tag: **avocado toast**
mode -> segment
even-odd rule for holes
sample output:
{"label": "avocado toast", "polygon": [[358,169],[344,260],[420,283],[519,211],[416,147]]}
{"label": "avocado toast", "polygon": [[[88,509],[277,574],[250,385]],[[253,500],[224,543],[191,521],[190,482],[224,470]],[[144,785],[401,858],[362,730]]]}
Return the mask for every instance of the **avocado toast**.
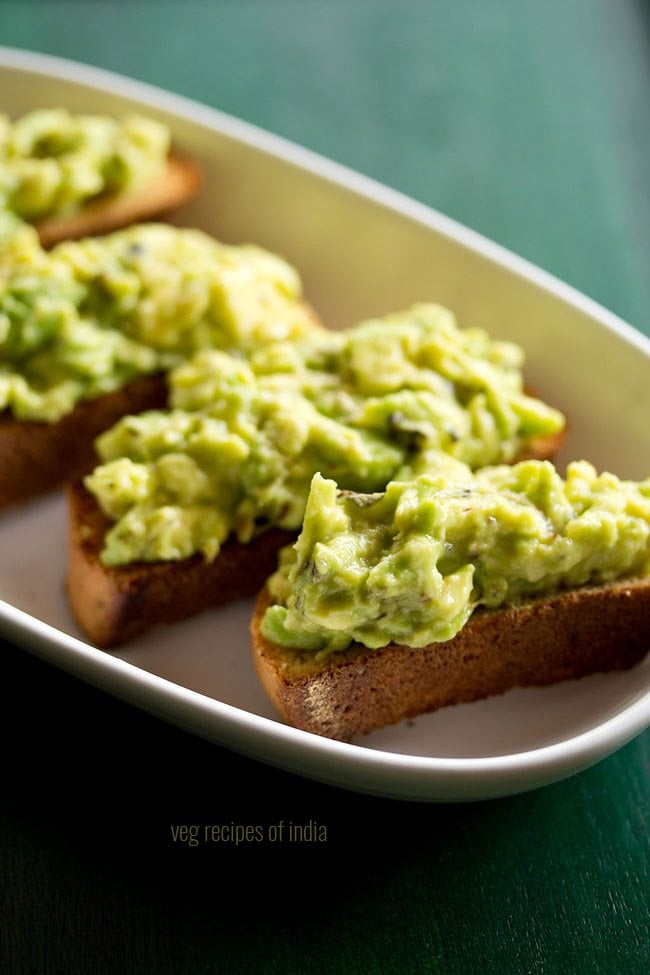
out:
{"label": "avocado toast", "polygon": [[[411,477],[441,456],[450,466],[520,459],[525,455],[551,456],[560,442],[565,421],[561,414],[523,393],[520,350],[508,343],[493,342],[481,330],[459,329],[447,309],[427,304],[340,332],[312,332],[302,340],[259,349],[246,360],[214,351],[203,351],[169,374],[171,409],[126,418],[97,440],[101,465],[71,492],[71,551],[68,590],[75,617],[93,642],[112,647],[127,638],[132,626],[119,607],[133,566],[137,565],[143,586],[166,566],[176,581],[185,578],[182,569],[203,558],[207,574],[231,538],[256,550],[269,530],[299,532],[312,476],[319,471],[355,492],[379,492],[395,477]],[[91,561],[97,599],[89,600],[85,583]],[[241,567],[252,595],[261,581],[246,570],[247,561]],[[175,594],[178,607],[195,603],[180,587]],[[143,613],[139,628],[156,621],[156,614]]]}
{"label": "avocado toast", "polygon": [[79,115],[57,108],[36,110],[14,121],[0,115],[0,208],[34,224],[43,247],[50,247],[63,240],[104,234],[136,222],[154,218],[187,202],[198,191],[202,176],[194,162],[171,151],[170,131],[161,123],[140,115],[130,115],[118,120],[104,115]]}
{"label": "avocado toast", "polygon": [[46,253],[38,242],[34,228],[6,212],[0,214],[0,460],[0,506],[14,504],[82,475],[92,465],[94,436],[125,414],[166,405],[165,373],[201,348],[226,348],[241,355],[282,339],[292,339],[319,328],[303,301],[298,275],[286,262],[258,248],[227,246],[200,232],[158,224],[138,225],[104,237],[63,243]]}
{"label": "avocado toast", "polygon": [[599,475],[587,462],[571,464],[565,482],[548,462],[528,461],[509,467],[424,475],[411,482],[393,483],[382,493],[367,497],[339,491],[334,483],[315,476],[302,532],[296,544],[282,553],[280,567],[259,596],[252,624],[253,658],[262,683],[285,720],[299,728],[343,740],[443,706],[476,700],[517,687],[548,684],[601,671],[625,669],[638,662],[650,648],[650,482],[622,482],[610,474]]}

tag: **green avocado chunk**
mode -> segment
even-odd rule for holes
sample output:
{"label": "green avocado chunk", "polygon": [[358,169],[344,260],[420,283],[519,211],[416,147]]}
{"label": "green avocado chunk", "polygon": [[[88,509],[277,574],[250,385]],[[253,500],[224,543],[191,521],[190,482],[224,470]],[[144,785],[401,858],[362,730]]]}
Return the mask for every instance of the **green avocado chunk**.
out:
{"label": "green avocado chunk", "polygon": [[512,344],[493,342],[481,330],[459,330],[450,313],[436,305],[422,305],[383,320],[360,324],[341,333],[313,329],[290,341],[260,343],[245,359],[212,350],[202,350],[168,374],[172,412],[156,412],[124,420],[98,440],[97,447],[103,463],[85,483],[114,524],[107,536],[102,559],[110,564],[179,558],[198,552],[213,559],[231,531],[246,542],[260,529],[273,525],[290,529],[300,528],[312,476],[318,471],[354,491],[380,491],[394,477],[409,478],[443,460],[448,470],[465,469],[464,460],[474,464],[511,459],[531,437],[563,428],[563,415],[521,392],[520,350]]}
{"label": "green avocado chunk", "polygon": [[13,122],[5,115],[0,115],[0,209],[7,210],[26,220],[35,221],[51,216],[72,213],[97,196],[134,190],[158,177],[164,170],[171,139],[168,126],[139,115],[130,115],[121,120],[99,115],[77,115],[62,109],[43,109],[32,112]]}
{"label": "green avocado chunk", "polygon": [[561,431],[565,423],[562,413],[523,393],[523,351],[513,343],[494,340],[481,328],[459,328],[451,311],[437,304],[418,304],[404,311],[362,323],[348,330],[336,363],[341,382],[337,414],[353,426],[384,433],[405,446],[411,455],[419,457],[425,448],[443,452],[474,467],[514,460],[529,440]]}
{"label": "green avocado chunk", "polygon": [[311,333],[332,335],[317,325],[302,300],[300,280],[295,270],[277,256],[252,246],[225,246],[202,232],[158,224],[140,225],[102,237],[63,243],[46,253],[40,246],[35,230],[6,212],[0,214],[0,411],[9,410],[16,419],[56,422],[82,400],[92,399],[121,387],[134,378],[172,368],[201,348],[222,348],[243,354],[262,349],[265,344],[297,339]]}
{"label": "green avocado chunk", "polygon": [[[300,392],[290,388],[281,390],[257,377],[246,363],[219,352],[204,353],[191,367],[196,372],[202,364],[209,390],[209,409],[195,411],[179,408],[127,417],[97,439],[97,449],[104,462],[84,482],[116,524],[108,531],[102,557],[106,564],[186,558],[197,551],[212,559],[231,531],[244,543],[268,525],[296,530],[300,527],[311,480],[316,471],[322,471],[353,490],[370,491],[381,489],[403,462],[403,451],[380,434],[351,428],[322,413]],[[173,386],[172,403],[187,400],[187,388]],[[179,373],[184,378],[189,366]]]}
{"label": "green avocado chunk", "polygon": [[460,465],[443,467],[409,481],[393,481],[382,493],[362,495],[338,489],[335,482],[316,474],[311,485],[302,532],[295,545],[282,551],[280,568],[268,583],[275,604],[266,611],[262,625],[263,636],[277,644],[309,650],[320,656],[346,648],[353,640],[374,649],[392,642],[418,647],[451,639],[479,606],[494,608],[565,588],[605,583],[624,577],[650,574],[650,478],[640,483],[622,481],[610,473],[599,474],[587,461],[571,463],[564,481],[549,461],[527,461],[511,466],[488,467],[474,473]]}

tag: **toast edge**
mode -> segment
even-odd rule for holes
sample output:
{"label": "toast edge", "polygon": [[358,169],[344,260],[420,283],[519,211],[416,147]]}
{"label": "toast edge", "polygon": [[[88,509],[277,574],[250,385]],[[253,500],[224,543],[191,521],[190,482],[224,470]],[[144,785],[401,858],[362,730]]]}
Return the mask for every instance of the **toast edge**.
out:
{"label": "toast edge", "polygon": [[147,219],[152,219],[186,203],[198,192],[203,180],[199,167],[188,158],[170,154],[164,174],[151,184],[131,193],[112,195],[89,203],[77,212],[68,216],[53,216],[35,224],[43,248],[49,248],[62,241],[101,235]]}
{"label": "toast edge", "polygon": [[276,529],[269,530],[247,545],[228,540],[212,563],[197,555],[183,560],[151,563],[139,562],[113,567],[104,565],[100,559],[104,535],[110,524],[93,497],[79,481],[67,486],[69,516],[67,594],[73,614],[78,624],[93,644],[105,649],[116,647],[141,634],[158,624],[175,622],[241,598],[252,597],[274,569],[278,550],[295,539],[292,534]]}
{"label": "toast edge", "polygon": [[167,402],[167,387],[163,375],[157,374],[136,379],[112,393],[78,403],[73,410],[55,423],[16,420],[8,415],[0,416],[0,509],[21,503],[61,486],[67,481],[77,479],[92,468],[97,461],[93,445],[95,437],[125,415],[141,412],[148,409],[163,408]]}
{"label": "toast edge", "polygon": [[[209,564],[200,555],[177,562],[137,563],[110,568],[101,563],[100,556],[104,536],[111,523],[102,514],[94,498],[79,484],[68,485],[69,528],[67,594],[76,621],[92,643],[106,649],[120,645],[160,623],[170,623],[241,598],[253,598],[276,568],[276,557],[280,548],[295,540],[295,534],[276,529],[269,530],[246,546],[230,540],[224,545],[215,561]],[[549,457],[556,450],[564,434],[559,434],[535,440],[534,456]]]}
{"label": "toast edge", "polygon": [[295,727],[326,737],[347,741],[398,721],[447,706],[498,695],[516,687],[543,686],[600,672],[628,669],[638,663],[650,649],[650,578],[624,580],[604,586],[586,587],[532,600],[517,607],[478,612],[451,641],[415,648],[393,644],[376,651],[357,645],[318,664],[309,655],[270,644],[261,633],[261,619],[270,601],[266,588],[259,594],[251,626],[254,665],[264,688],[285,721]]}

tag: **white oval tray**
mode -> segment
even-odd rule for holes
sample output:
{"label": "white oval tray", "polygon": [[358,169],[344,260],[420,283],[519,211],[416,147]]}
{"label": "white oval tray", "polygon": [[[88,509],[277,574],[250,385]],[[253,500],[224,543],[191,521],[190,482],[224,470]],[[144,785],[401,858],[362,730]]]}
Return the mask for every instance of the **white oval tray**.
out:
{"label": "white oval tray", "polygon": [[[625,477],[644,478],[650,471],[650,342],[606,310],[535,267],[436,212],[307,151],[204,106],[103,71],[41,55],[0,48],[0,110],[16,115],[37,107],[62,105],[80,111],[119,113],[134,108],[169,122],[178,146],[198,160],[207,176],[203,192],[176,220],[233,242],[253,241],[281,253],[300,269],[310,299],[328,323],[339,326],[427,299],[453,308],[461,323],[485,326],[494,336],[518,341],[527,351],[527,382],[570,416],[570,434],[562,459],[584,457]],[[0,632],[32,652],[127,701],[214,742],[297,773],[354,790],[415,800],[462,800],[501,796],[540,786],[582,770],[628,742],[650,722],[650,659],[626,673],[595,676],[542,689],[518,690],[488,701],[446,709],[381,731],[352,744],[335,743],[280,724],[258,684],[250,660],[248,632],[249,604],[241,604],[150,633],[114,655],[85,644],[69,615],[64,595],[65,509],[57,496],[0,516]]]}

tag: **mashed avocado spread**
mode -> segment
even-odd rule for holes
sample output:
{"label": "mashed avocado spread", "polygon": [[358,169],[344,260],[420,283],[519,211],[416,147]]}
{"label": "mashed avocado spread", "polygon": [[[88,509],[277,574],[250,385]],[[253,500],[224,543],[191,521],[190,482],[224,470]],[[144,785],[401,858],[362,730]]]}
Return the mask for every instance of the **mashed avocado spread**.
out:
{"label": "mashed avocado spread", "polygon": [[5,115],[0,115],[0,209],[8,210],[26,220],[35,221],[51,216],[73,212],[85,203],[103,194],[128,192],[158,177],[164,168],[170,147],[170,132],[165,125],[138,115],[127,116],[121,121],[101,115],[74,115],[63,109],[36,110],[13,122]]}
{"label": "mashed avocado spread", "polygon": [[197,551],[212,559],[231,531],[243,542],[268,525],[297,530],[301,525],[312,476],[317,472],[336,479],[343,488],[358,491],[382,491],[389,481],[442,462],[450,469],[464,468],[462,461],[508,460],[532,436],[562,428],[562,415],[521,393],[520,350],[508,344],[491,342],[482,331],[461,332],[449,312],[436,306],[418,306],[408,312],[339,332],[311,333],[302,339],[260,346],[246,361],[219,352],[203,350],[168,375],[171,409],[124,419],[96,442],[103,463],[85,482],[114,524],[107,535],[102,559],[109,564],[186,558]]}
{"label": "mashed avocado spread", "polygon": [[227,246],[198,231],[156,224],[135,226],[101,238],[62,243],[47,253],[40,246],[35,229],[6,212],[0,214],[0,411],[10,410],[17,419],[56,422],[79,402],[115,390],[136,377],[171,368],[200,348],[222,348],[245,354],[281,340],[296,340],[310,333],[324,334],[302,302],[300,281],[295,270],[279,258],[254,246]]}
{"label": "mashed avocado spread", "polygon": [[283,550],[280,568],[268,585],[276,603],[266,611],[261,630],[271,642],[323,654],[346,648],[353,640],[375,649],[394,641],[416,647],[453,638],[478,606],[493,608],[564,587],[606,583],[624,577],[650,573],[650,479],[640,483],[625,482],[608,473],[599,475],[588,462],[570,463],[565,482],[549,462],[528,461],[512,466],[489,467],[474,474],[460,464],[447,472],[422,475],[410,482],[393,482],[380,494],[357,494],[339,490],[334,482],[316,474],[311,487],[302,532],[295,546]]}
{"label": "mashed avocado spread", "polygon": [[[383,487],[401,463],[402,451],[379,434],[350,428],[323,414],[297,389],[279,389],[263,377],[257,378],[246,363],[219,352],[203,353],[198,361],[183,367],[172,377],[171,403],[191,405],[206,394],[210,408],[200,411],[177,408],[167,411],[154,411],[125,418],[97,439],[96,446],[104,463],[85,479],[86,486],[96,495],[105,513],[117,522],[107,533],[102,559],[107,564],[184,558],[196,552],[214,559],[223,541],[233,532],[244,543],[269,524],[297,530],[301,523],[310,482],[315,471],[322,471],[353,490],[374,491]],[[189,371],[205,381],[187,385]]]}
{"label": "mashed avocado spread", "polygon": [[340,391],[330,407],[339,417],[354,426],[383,433],[417,456],[424,448],[439,450],[473,467],[513,460],[531,439],[560,431],[565,423],[561,413],[524,394],[522,374],[523,352],[516,344],[493,340],[480,328],[459,328],[452,313],[437,304],[422,304],[384,318],[365,322],[348,330],[336,363],[341,380]]}

